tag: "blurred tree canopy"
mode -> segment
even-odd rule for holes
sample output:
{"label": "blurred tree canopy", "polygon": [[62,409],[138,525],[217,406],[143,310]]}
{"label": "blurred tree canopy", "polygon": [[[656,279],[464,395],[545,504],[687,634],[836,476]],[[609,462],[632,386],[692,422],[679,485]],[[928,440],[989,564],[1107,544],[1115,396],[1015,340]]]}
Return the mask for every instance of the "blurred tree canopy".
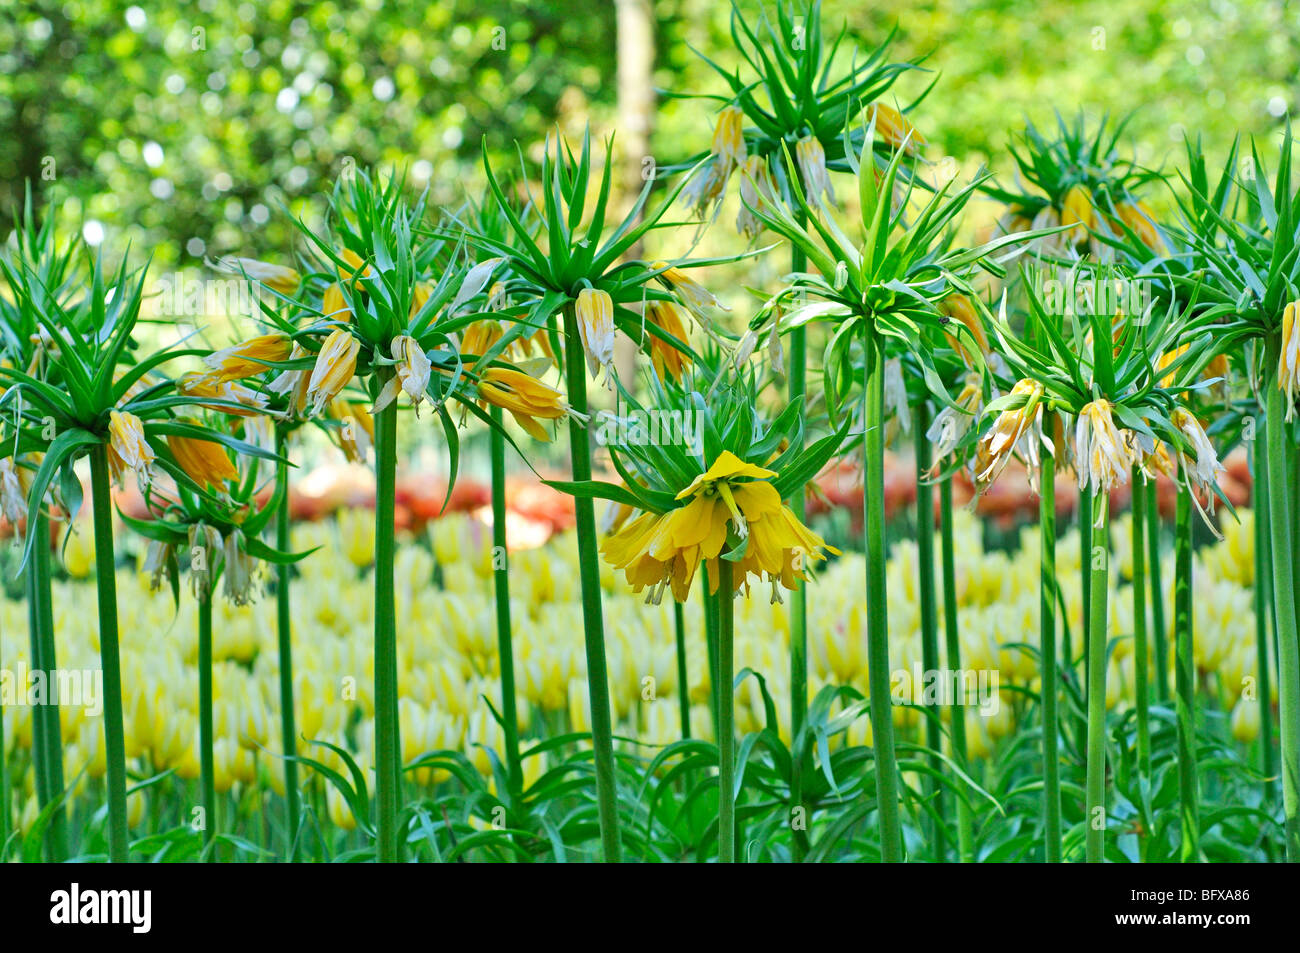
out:
{"label": "blurred tree canopy", "polygon": [[[26,182],[89,240],[120,233],[161,261],[183,264],[205,254],[240,253],[283,259],[291,233],[277,211],[281,203],[304,215],[347,163],[404,165],[415,185],[429,185],[434,203],[455,206],[480,188],[480,141],[502,162],[512,161],[516,143],[533,150],[555,123],[571,134],[589,120],[598,134],[618,129],[614,6],[606,0],[493,0],[321,2],[207,0],[163,6],[103,0],[0,0],[0,230],[7,234]],[[915,118],[937,153],[1007,171],[1005,144],[1026,118],[1050,123],[1052,110],[1121,114],[1139,108],[1129,133],[1141,160],[1157,165],[1176,153],[1184,130],[1223,152],[1235,132],[1265,134],[1296,104],[1300,10],[1282,0],[1170,2],[1158,0],[892,0],[872,5],[825,0],[827,26],[846,23],[863,45],[876,42],[899,25],[893,59],[920,58],[943,75]],[[656,1],[655,85],[675,91],[722,92],[722,84],[690,47],[732,67],[727,5]],[[706,146],[714,117],[704,104],[661,100],[652,147],[667,161]],[[916,74],[900,85],[900,96],[916,95],[932,77]],[[759,0],[741,0],[742,9],[755,16]]]}

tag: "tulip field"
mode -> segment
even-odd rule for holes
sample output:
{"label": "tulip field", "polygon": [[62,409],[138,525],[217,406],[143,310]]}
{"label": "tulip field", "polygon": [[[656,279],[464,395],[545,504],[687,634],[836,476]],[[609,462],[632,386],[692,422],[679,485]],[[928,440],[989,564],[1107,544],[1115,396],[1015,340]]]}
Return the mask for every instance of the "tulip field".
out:
{"label": "tulip field", "polygon": [[[0,245],[0,861],[215,862],[1159,863],[1300,861],[1300,422],[1300,187],[1290,121],[1216,142],[1185,129],[1162,162],[1138,161],[1128,115],[1101,114],[1063,96],[1049,124],[1006,115],[1006,146],[991,172],[944,153],[926,117],[945,93],[944,52],[900,58],[894,33],[847,31],[818,2],[734,0],[720,47],[680,52],[699,61],[696,85],[659,92],[694,117],[695,136],[646,162],[588,123],[475,153],[476,178],[448,203],[405,162],[344,163],[306,207],[281,204],[222,244],[191,246],[188,279],[130,240],[67,227],[42,180],[26,180]],[[125,21],[142,33],[149,15],[131,6]]]}

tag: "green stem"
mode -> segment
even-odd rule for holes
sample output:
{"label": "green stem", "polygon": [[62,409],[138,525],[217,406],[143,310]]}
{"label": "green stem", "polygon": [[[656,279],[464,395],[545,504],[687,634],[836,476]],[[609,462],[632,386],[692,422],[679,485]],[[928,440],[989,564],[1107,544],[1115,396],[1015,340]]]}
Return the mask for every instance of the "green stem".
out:
{"label": "green stem", "polygon": [[[1254,510],[1255,584],[1253,588],[1256,628],[1258,676],[1258,702],[1260,710],[1260,769],[1265,781],[1265,799],[1268,804],[1274,803],[1274,779],[1277,768],[1273,750],[1273,732],[1271,676],[1272,644],[1270,637],[1272,607],[1270,551],[1268,534],[1269,518],[1269,497],[1266,441],[1258,438],[1251,443],[1254,484],[1252,503]],[[1255,419],[1257,434],[1267,426],[1261,415]]]}
{"label": "green stem", "polygon": [[[940,668],[937,622],[934,547],[934,490],[929,474],[932,460],[931,445],[926,434],[930,426],[929,403],[924,399],[915,406],[913,425],[915,443],[918,570],[918,593],[920,604],[920,623],[923,669],[936,674]],[[941,861],[947,854],[946,836],[947,820],[942,787],[937,780],[944,764],[939,754],[942,744],[942,732],[939,719],[926,718],[926,741],[932,753],[929,758],[930,766],[935,773],[926,780],[927,795],[933,805],[935,813],[931,835],[934,857]]]}
{"label": "green stem", "polygon": [[1175,675],[1178,769],[1180,799],[1181,861],[1186,862],[1199,860],[1198,785],[1195,728],[1195,697],[1196,677],[1194,655],[1194,625],[1192,591],[1192,503],[1190,493],[1186,486],[1180,486],[1178,492],[1175,525]]}
{"label": "green stem", "polygon": [[712,582],[707,567],[703,567],[703,583],[704,619],[706,643],[706,651],[710,683],[709,703],[715,739],[718,735],[718,709],[719,687],[717,644],[718,621],[716,600],[711,596],[709,591]]}
{"label": "green stem", "polygon": [[691,738],[690,717],[690,697],[686,651],[684,612],[684,607],[681,603],[674,601],[673,606],[680,723],[682,739]]}
{"label": "green stem", "polygon": [[903,854],[899,805],[899,784],[894,741],[889,654],[885,572],[886,560],[884,517],[884,403],[883,392],[884,362],[883,343],[873,324],[868,323],[865,344],[864,386],[865,396],[864,526],[866,534],[866,596],[868,639],[868,673],[881,853],[883,862],[902,862]]}
{"label": "green stem", "polygon": [[[36,519],[37,545],[33,552],[37,596],[39,600],[40,620],[39,637],[41,653],[41,668],[47,673],[48,685],[52,686],[58,667],[52,604],[50,529],[48,516],[41,512]],[[44,705],[46,720],[43,738],[43,752],[48,765],[47,776],[51,801],[64,797],[65,789],[60,711],[58,701],[51,687]],[[48,857],[54,862],[66,860],[68,850],[67,809],[65,805],[57,809],[51,816],[46,836]]]}
{"label": "green stem", "polygon": [[[940,521],[941,555],[945,616],[945,651],[947,668],[953,672],[961,670],[961,653],[959,633],[959,613],[956,590],[952,481],[949,475],[940,482]],[[968,771],[968,754],[964,700],[955,693],[950,711],[950,729],[953,758],[963,771]],[[958,855],[961,862],[971,862],[974,858],[974,837],[973,814],[970,806],[964,798],[957,798]]]}
{"label": "green stem", "polygon": [[[1293,586],[1300,589],[1300,559],[1296,559],[1295,554],[1300,548],[1300,456],[1294,447],[1288,445],[1288,479],[1285,485],[1289,492],[1289,505],[1291,532],[1291,546],[1293,569]],[[1300,626],[1300,608],[1297,608],[1297,621]]]}
{"label": "green stem", "polygon": [[1155,684],[1155,698],[1163,704],[1169,700],[1167,628],[1160,551],[1160,539],[1161,531],[1157,480],[1151,480],[1145,488],[1146,504],[1148,562],[1151,597],[1151,617],[1153,633]]}
{"label": "green stem", "polygon": [[1101,863],[1104,858],[1106,820],[1105,809],[1105,723],[1109,556],[1109,493],[1102,489],[1092,493],[1090,547],[1085,565],[1089,575],[1088,597],[1090,629],[1087,644],[1087,751],[1086,774],[1086,833],[1085,850],[1087,863]]}
{"label": "green stem", "polygon": [[1131,527],[1133,621],[1136,708],[1137,712],[1137,747],[1140,776],[1149,779],[1151,768],[1151,742],[1149,712],[1150,697],[1149,688],[1149,656],[1146,621],[1145,512],[1146,493],[1139,481],[1143,478],[1140,466],[1134,464],[1131,475],[1132,496]]}
{"label": "green stem", "polygon": [[490,429],[491,483],[493,523],[493,560],[497,639],[501,686],[501,709],[508,776],[513,794],[522,796],[523,778],[518,735],[518,722],[513,654],[508,555],[506,532],[507,517],[505,491],[505,443],[501,408],[492,406],[491,417],[495,427]]}
{"label": "green stem", "polygon": [[112,513],[110,497],[110,478],[106,444],[93,445],[90,452],[91,480],[101,659],[104,700],[103,718],[105,742],[109,861],[125,863],[128,859],[128,833],[126,803],[126,777],[117,603],[116,596]]}
{"label": "green stem", "polygon": [[1091,580],[1091,564],[1093,551],[1092,534],[1093,528],[1090,515],[1094,512],[1094,494],[1088,489],[1080,489],[1078,505],[1080,537],[1080,554],[1082,578],[1082,590],[1085,595],[1082,603],[1081,654],[1085,667],[1085,686],[1086,679],[1088,652],[1091,629],[1091,606],[1086,594],[1090,592]]}
{"label": "green stem", "polygon": [[[575,497],[575,516],[583,610],[587,671],[599,821],[604,861],[617,864],[621,858],[611,714],[597,549],[598,542],[593,503],[590,498]],[[578,416],[588,413],[584,357],[574,304],[571,300],[563,309],[566,377],[569,404]],[[591,479],[591,460],[588,434],[575,415],[570,420],[570,445],[573,480],[582,482]]]}
{"label": "green stem", "polygon": [[719,675],[722,681],[719,696],[719,802],[718,859],[720,863],[736,863],[735,840],[736,823],[734,790],[735,784],[734,691],[733,678],[734,667],[733,648],[734,616],[733,566],[727,559],[719,559],[717,563],[719,580],[716,596],[719,623],[718,632]]}
{"label": "green stem", "polygon": [[211,592],[200,593],[198,604],[198,648],[200,759],[200,777],[201,797],[204,816],[203,838],[205,859],[210,862],[217,860],[212,845],[217,825],[214,765],[212,627],[212,605]]}
{"label": "green stem", "polygon": [[[48,760],[45,753],[45,746],[41,740],[44,736],[47,710],[45,706],[39,705],[31,709],[32,734],[31,757],[38,806],[42,809],[50,802],[48,772]],[[26,571],[25,583],[29,631],[29,644],[30,666],[33,671],[43,671],[43,648],[40,636],[41,624],[41,601],[37,591],[37,573],[34,556]]]}
{"label": "green stem", "polygon": [[[4,861],[4,846],[7,842],[11,825],[11,789],[9,767],[8,748],[6,742],[4,710],[4,699],[0,695],[0,862]],[[0,670],[3,670],[4,657],[0,654]]]}
{"label": "green stem", "polygon": [[[1300,862],[1300,646],[1297,642],[1297,617],[1293,582],[1295,569],[1290,509],[1295,503],[1289,498],[1287,479],[1289,444],[1281,391],[1275,379],[1265,385],[1267,392],[1266,418],[1270,529],[1272,542],[1273,588],[1278,655],[1279,713],[1286,856],[1289,862]],[[1274,342],[1270,350],[1272,366],[1276,366],[1278,343]]]}
{"label": "green stem", "polygon": [[[1062,858],[1060,770],[1059,755],[1057,640],[1056,610],[1058,587],[1056,561],[1055,456],[1049,453],[1043,453],[1040,468],[1040,686],[1043,726],[1043,769],[1045,858],[1048,863],[1060,863]],[[1043,421],[1043,432],[1049,434],[1055,432],[1053,411],[1045,411]]]}
{"label": "green stem", "polygon": [[[1083,595],[1079,661],[1083,666],[1082,677],[1078,679],[1086,697],[1088,682],[1088,668],[1091,622],[1091,565],[1093,549],[1092,536],[1092,517],[1095,494],[1085,488],[1079,490],[1077,508],[1080,538],[1081,590]],[[1086,703],[1084,709],[1077,714],[1076,738],[1085,738],[1088,732]],[[1071,660],[1066,663],[1078,675]]]}
{"label": "green stem", "polygon": [[[791,741],[793,746],[804,726],[807,715],[807,591],[804,581],[796,579],[790,603]],[[793,403],[806,397],[806,327],[800,326],[790,331],[789,340],[788,402]],[[791,818],[806,810],[803,795],[803,758],[797,750],[791,762],[790,797]],[[792,832],[792,862],[799,863],[806,857],[809,847],[806,825],[796,825]],[[802,487],[790,500],[791,509],[800,522],[805,522],[805,499]],[[806,256],[801,249],[791,246],[791,271],[797,273],[807,270]],[[796,213],[796,221],[802,228],[807,218],[800,207]]]}
{"label": "green stem", "polygon": [[[283,763],[289,845],[287,856],[290,861],[297,858],[297,843],[301,812],[296,761],[291,760],[296,754],[295,702],[290,591],[292,567],[286,563],[277,566],[276,602],[282,749],[285,756]],[[277,464],[277,481],[283,493],[276,514],[276,548],[282,552],[290,552],[290,501],[288,479],[287,430],[277,427],[277,453],[281,459]]]}
{"label": "green stem", "polygon": [[374,675],[375,785],[378,820],[377,831],[377,860],[382,863],[398,862],[400,854],[398,824],[401,796],[399,714],[398,701],[394,580],[395,534],[395,479],[397,448],[397,403],[390,403],[375,416],[376,478],[375,524],[374,651]]}

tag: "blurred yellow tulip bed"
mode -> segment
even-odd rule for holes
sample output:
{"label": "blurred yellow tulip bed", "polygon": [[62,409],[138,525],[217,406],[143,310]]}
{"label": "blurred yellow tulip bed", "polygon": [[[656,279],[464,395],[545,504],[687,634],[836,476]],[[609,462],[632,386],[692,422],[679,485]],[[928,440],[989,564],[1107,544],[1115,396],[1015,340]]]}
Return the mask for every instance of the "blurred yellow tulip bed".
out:
{"label": "blurred yellow tulip bed", "polygon": [[[400,541],[396,569],[401,751],[410,800],[424,806],[424,822],[490,831],[503,762],[499,662],[494,628],[491,527],[476,515],[457,512]],[[293,549],[316,551],[292,588],[295,712],[304,755],[319,763],[299,775],[310,818],[291,849],[301,857],[335,858],[361,846],[356,797],[373,762],[373,687],[371,571],[375,527],[369,511],[341,509],[333,519],[294,525]],[[687,682],[677,677],[672,604],[648,605],[602,564],[611,699],[625,796],[648,821],[647,853],[678,856],[691,842],[659,805],[670,799],[675,758],[663,754],[682,742],[683,695],[691,738],[709,742],[714,735],[701,599],[684,606]],[[156,850],[181,854],[199,780],[195,600],[151,590],[149,573],[125,564],[118,566],[126,746],[132,778],[157,780],[130,793],[127,813],[134,832],[177,830],[157,839]],[[981,522],[964,507],[956,512],[954,536],[962,666],[985,674],[965,717],[972,776],[988,797],[976,812],[1003,811],[1033,793],[997,790],[998,777],[1033,720],[1023,716],[1038,685],[1038,529],[1025,526],[1006,550],[984,549]],[[286,848],[273,803],[284,794],[274,599],[263,596],[247,606],[214,602],[215,783],[230,856],[284,856]],[[571,531],[509,556],[520,738],[525,751],[589,728],[577,551]],[[1253,628],[1254,514],[1241,509],[1239,522],[1224,520],[1225,539],[1197,551],[1196,676],[1221,740],[1247,761],[1260,729],[1260,705],[1254,694],[1255,643],[1238,635]],[[822,572],[809,607],[809,696],[847,685],[822,715],[831,729],[811,758],[818,773],[832,771],[835,755],[871,745],[870,720],[850,699],[868,694],[861,554],[849,552]],[[742,737],[757,738],[773,726],[783,745],[790,745],[788,607],[756,591],[736,604],[736,668],[754,673],[740,682],[735,719]],[[894,719],[901,743],[923,741],[923,708],[906,695],[921,657],[916,543],[904,539],[893,546],[887,572],[893,658]],[[95,670],[99,664],[90,531],[79,527],[61,554],[67,577],[54,582],[54,613],[63,670]],[[72,813],[92,814],[101,802],[105,765],[102,730],[92,700],[60,708]],[[1111,606],[1115,646],[1109,659],[1106,705],[1115,714],[1133,708],[1134,674],[1127,516],[1115,521]],[[40,815],[30,765],[32,707],[6,705],[4,726],[18,833],[30,831]],[[1083,617],[1077,531],[1060,536],[1058,570],[1067,628],[1077,639]],[[0,655],[8,672],[30,670],[25,605],[8,598],[0,603]],[[524,759],[525,801],[566,768],[567,750],[545,746]],[[1155,707],[1160,732],[1172,735],[1170,701]],[[449,802],[461,813],[454,820],[432,810]],[[922,776],[912,769],[903,780],[919,791]],[[1067,731],[1063,759],[1079,757]],[[464,797],[471,790],[485,793],[479,809]],[[1172,553],[1167,553],[1163,579],[1173,580]],[[526,850],[562,850],[547,843]],[[582,857],[581,844],[562,849]]]}

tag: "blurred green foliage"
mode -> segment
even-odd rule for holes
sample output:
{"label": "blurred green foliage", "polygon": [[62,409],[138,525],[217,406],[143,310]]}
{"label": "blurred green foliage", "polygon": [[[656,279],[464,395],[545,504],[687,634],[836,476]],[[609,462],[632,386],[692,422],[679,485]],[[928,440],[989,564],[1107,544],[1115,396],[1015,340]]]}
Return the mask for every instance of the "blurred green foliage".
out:
{"label": "blurred green foliage", "polygon": [[[555,122],[571,133],[589,119],[599,133],[617,130],[615,5],[595,0],[494,0],[322,2],[204,0],[183,4],[131,4],[110,0],[0,0],[0,231],[7,232],[27,179],[73,229],[89,222],[88,236],[122,234],[161,263],[185,264],[200,256],[234,252],[283,260],[291,234],[277,208],[311,216],[318,195],[348,162],[406,164],[415,183],[429,185],[434,203],[454,206],[480,189],[479,141],[508,163],[516,142],[532,150]],[[875,42],[896,22],[900,28],[894,59],[926,56],[925,65],[942,73],[939,85],[914,118],[932,143],[931,154],[1007,172],[1006,138],[1025,121],[1050,122],[1052,110],[1120,113],[1139,108],[1130,133],[1140,161],[1157,166],[1176,150],[1184,130],[1202,135],[1212,153],[1224,151],[1234,132],[1265,133],[1296,103],[1300,10],[1283,2],[1116,0],[890,0],[872,5],[826,0],[828,27],[847,21],[852,35]],[[655,84],[669,90],[721,93],[720,84],[690,47],[730,66],[727,4],[658,0]],[[703,104],[663,101],[653,147],[667,161],[706,146],[714,117]],[[899,85],[902,97],[919,92],[930,78],[918,73]],[[758,0],[742,0],[742,8],[753,14]]]}

